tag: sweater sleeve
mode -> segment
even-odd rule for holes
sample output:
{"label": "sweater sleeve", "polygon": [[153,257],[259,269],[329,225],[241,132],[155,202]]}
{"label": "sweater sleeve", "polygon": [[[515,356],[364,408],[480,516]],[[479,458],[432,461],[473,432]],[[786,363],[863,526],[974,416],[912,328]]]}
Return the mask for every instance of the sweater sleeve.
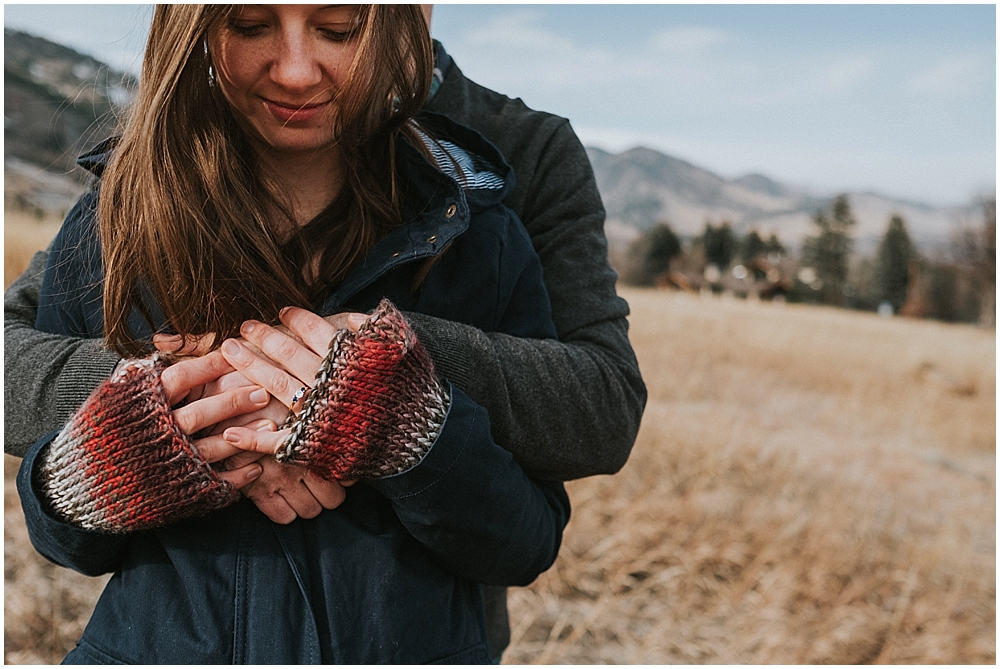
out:
{"label": "sweater sleeve", "polygon": [[540,259],[559,341],[520,338],[496,334],[426,316],[414,315],[413,326],[442,373],[489,411],[495,437],[531,475],[550,480],[567,480],[618,471],[625,464],[635,440],[646,401],[646,390],[628,336],[628,304],[615,293],[617,276],[609,264],[603,227],[605,214],[586,152],[566,120],[527,109],[520,101],[512,101],[466,80],[454,65],[434,104],[437,110],[477,129],[498,146],[513,167],[519,184],[505,202],[522,219]]}
{"label": "sweater sleeve", "polygon": [[61,427],[99,384],[112,374],[120,357],[104,348],[101,340],[62,336],[36,330],[34,324],[37,312],[42,279],[48,256],[47,252],[38,252],[33,257],[26,271],[8,287],[4,296],[5,318],[4,327],[5,373],[4,396],[4,444],[6,453],[22,458],[31,445],[47,433]]}

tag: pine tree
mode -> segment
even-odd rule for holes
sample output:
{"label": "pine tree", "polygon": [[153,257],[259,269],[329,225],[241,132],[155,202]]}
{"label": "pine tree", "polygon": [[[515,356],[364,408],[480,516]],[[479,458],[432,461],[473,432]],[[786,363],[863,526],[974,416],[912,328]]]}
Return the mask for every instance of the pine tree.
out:
{"label": "pine tree", "polygon": [[721,270],[727,268],[735,255],[737,248],[737,241],[728,222],[723,221],[718,228],[714,228],[709,221],[706,225],[702,238],[702,242],[707,262],[714,264]]}
{"label": "pine tree", "polygon": [[681,242],[668,223],[661,222],[644,232],[630,247],[629,252],[632,268],[627,274],[627,281],[636,285],[651,285],[655,282],[656,278],[669,270],[671,260],[682,253]]}
{"label": "pine tree", "polygon": [[855,224],[847,196],[842,194],[833,201],[829,215],[822,211],[815,213],[814,222],[818,229],[818,235],[808,237],[804,240],[802,255],[804,265],[815,270],[817,280],[812,287],[817,291],[820,302],[837,306],[843,306],[847,286],[848,262],[851,250],[851,231]]}
{"label": "pine tree", "polygon": [[776,233],[772,233],[765,245],[765,249],[768,254],[785,255],[788,253],[777,237]]}
{"label": "pine tree", "polygon": [[743,262],[747,263],[760,256],[766,255],[767,251],[766,245],[759,235],[756,230],[751,230],[744,238],[740,246],[740,257]]}
{"label": "pine tree", "polygon": [[877,255],[878,260],[877,269],[878,299],[888,301],[892,305],[894,312],[898,312],[905,301],[909,282],[909,269],[911,261],[916,255],[916,251],[908,233],[903,218],[897,215],[892,217],[885,234],[880,243]]}
{"label": "pine tree", "polygon": [[996,200],[995,194],[978,199],[982,215],[982,224],[966,225],[959,229],[953,243],[956,258],[960,267],[971,283],[973,292],[978,300],[978,324],[989,327],[995,326],[996,303]]}

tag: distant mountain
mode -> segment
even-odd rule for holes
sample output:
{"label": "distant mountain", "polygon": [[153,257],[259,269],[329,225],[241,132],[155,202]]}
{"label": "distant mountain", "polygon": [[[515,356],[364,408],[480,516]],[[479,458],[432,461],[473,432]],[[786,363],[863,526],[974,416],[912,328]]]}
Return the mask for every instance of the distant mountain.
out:
{"label": "distant mountain", "polygon": [[[609,243],[623,243],[659,221],[667,221],[681,236],[694,236],[703,231],[707,219],[716,224],[727,220],[740,235],[754,228],[764,234],[776,233],[784,245],[795,248],[812,229],[812,219],[816,212],[827,208],[836,193],[820,197],[780,183],[764,175],[752,174],[729,180],[690,163],[647,148],[636,148],[615,155],[596,148],[587,148],[608,216]],[[926,250],[946,243],[952,225],[968,211],[962,207],[937,208],[900,200],[874,193],[847,193],[858,224],[855,236],[858,251],[870,252],[883,234],[892,215],[902,215],[914,240]]]}
{"label": "distant mountain", "polygon": [[37,207],[49,211],[64,209],[81,189],[82,171],[74,169],[75,157],[112,133],[116,121],[116,111],[131,100],[137,82],[129,75],[115,71],[91,57],[50,41],[18,31],[4,29],[4,107],[5,205]]}

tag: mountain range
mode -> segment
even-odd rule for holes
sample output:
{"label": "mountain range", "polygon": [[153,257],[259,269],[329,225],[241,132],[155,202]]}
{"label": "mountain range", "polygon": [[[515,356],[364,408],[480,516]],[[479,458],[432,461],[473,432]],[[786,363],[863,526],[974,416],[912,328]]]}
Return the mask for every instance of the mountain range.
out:
{"label": "mountain range", "polygon": [[[134,78],[72,49],[26,33],[4,29],[5,206],[32,207],[61,215],[83,189],[86,178],[73,165],[74,157],[112,132],[119,112],[132,98],[136,84]],[[765,235],[775,233],[786,247],[795,248],[809,231],[814,213],[825,208],[837,193],[817,195],[778,182],[763,174],[751,174],[731,180],[677,158],[641,146],[615,155],[593,147],[587,150],[608,215],[607,230],[610,246],[620,248],[656,222],[667,221],[680,236],[699,235],[708,220],[717,225],[727,220],[740,235],[754,228]],[[914,240],[924,250],[946,243],[951,226],[967,212],[963,207],[931,207],[870,192],[847,193],[858,223],[855,236],[859,252],[873,249],[893,214],[902,215]]]}
{"label": "mountain range", "polygon": [[[780,183],[763,174],[750,174],[734,179],[727,179],[686,161],[640,146],[615,155],[594,147],[587,150],[608,215],[607,232],[611,246],[621,246],[657,222],[668,222],[678,235],[690,237],[702,233],[707,222],[717,225],[727,221],[740,236],[754,229],[766,237],[774,232],[785,246],[795,248],[812,229],[812,221],[818,211],[827,210],[836,193],[820,195]],[[871,252],[884,232],[892,215],[902,216],[911,235],[919,246],[927,250],[946,244],[953,225],[969,213],[966,207],[934,207],[898,199],[872,192],[847,192],[857,224],[854,233],[858,251]]]}

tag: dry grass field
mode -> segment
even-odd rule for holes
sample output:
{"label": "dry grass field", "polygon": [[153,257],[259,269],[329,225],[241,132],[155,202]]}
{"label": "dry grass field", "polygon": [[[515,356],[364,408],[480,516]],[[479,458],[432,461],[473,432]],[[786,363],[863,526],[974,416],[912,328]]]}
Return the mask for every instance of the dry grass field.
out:
{"label": "dry grass field", "polygon": [[[510,591],[512,640],[505,663],[995,663],[995,444],[996,430],[995,331],[812,307],[785,306],[624,289],[632,308],[631,335],[649,390],[649,402],[632,458],[620,474],[569,483],[574,512],[557,565],[528,588]],[[35,555],[27,540],[13,483],[18,461],[5,455],[5,662],[57,663],[79,635],[103,582],[50,566]],[[5,281],[11,281],[11,226],[5,225]]]}
{"label": "dry grass field", "polygon": [[995,332],[813,307],[784,306],[623,289],[632,309],[630,334],[649,390],[649,402],[631,459],[619,475],[574,482],[568,486],[575,507],[558,563],[529,588],[511,593],[513,643],[504,660],[513,663],[995,663]]}
{"label": "dry grass field", "polygon": [[58,231],[62,219],[50,218],[39,219],[23,212],[7,210],[4,213],[4,284],[5,288],[25,270],[34,252],[47,246]]}

